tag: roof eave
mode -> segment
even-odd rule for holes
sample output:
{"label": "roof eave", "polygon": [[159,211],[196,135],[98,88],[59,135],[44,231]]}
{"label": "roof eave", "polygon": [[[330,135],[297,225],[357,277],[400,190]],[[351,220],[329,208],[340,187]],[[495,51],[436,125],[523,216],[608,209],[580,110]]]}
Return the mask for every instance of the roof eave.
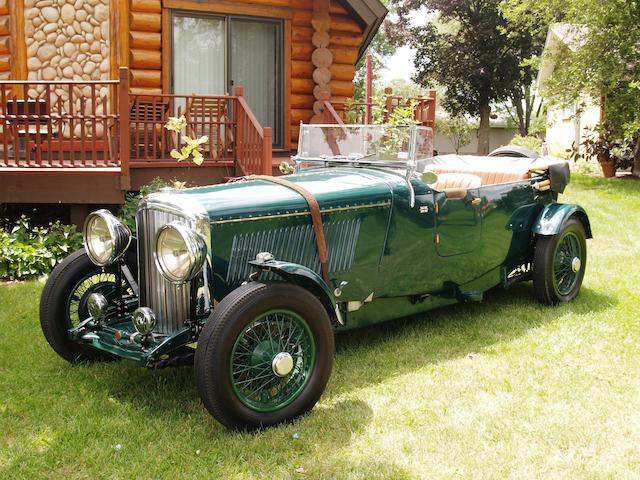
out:
{"label": "roof eave", "polygon": [[355,16],[363,29],[363,40],[359,48],[358,60],[361,59],[383,22],[388,12],[387,8],[382,4],[380,0],[342,0],[343,4],[351,14]]}

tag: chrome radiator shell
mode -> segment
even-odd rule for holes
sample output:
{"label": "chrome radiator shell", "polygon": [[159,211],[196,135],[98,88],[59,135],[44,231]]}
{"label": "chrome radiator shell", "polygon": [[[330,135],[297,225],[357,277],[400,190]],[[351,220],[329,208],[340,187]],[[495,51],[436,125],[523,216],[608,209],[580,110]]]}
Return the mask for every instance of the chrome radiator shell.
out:
{"label": "chrome radiator shell", "polygon": [[203,236],[207,247],[207,260],[204,264],[210,263],[211,251],[208,217],[201,205],[180,191],[163,191],[148,196],[141,200],[136,216],[136,225],[138,249],[138,280],[140,292],[139,305],[151,308],[156,315],[157,323],[154,333],[169,334],[184,326],[185,322],[191,318],[195,312],[191,312],[191,283],[174,284],[164,278],[156,264],[155,255],[156,236],[160,228],[173,221],[180,221]]}

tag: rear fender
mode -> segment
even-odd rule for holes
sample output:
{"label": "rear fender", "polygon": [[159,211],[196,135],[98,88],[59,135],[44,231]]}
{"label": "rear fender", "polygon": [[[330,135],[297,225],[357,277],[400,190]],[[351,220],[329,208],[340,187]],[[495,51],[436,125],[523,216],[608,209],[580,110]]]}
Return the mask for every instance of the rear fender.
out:
{"label": "rear fender", "polygon": [[316,296],[322,302],[331,318],[343,323],[342,318],[340,314],[331,288],[325,283],[321,276],[314,271],[303,265],[293,263],[273,260],[262,262],[254,261],[248,262],[259,270],[271,272],[279,276],[286,281],[294,284],[306,289]]}
{"label": "rear fender", "polygon": [[575,217],[581,222],[585,231],[586,238],[592,238],[592,232],[590,222],[584,209],[578,205],[572,204],[563,204],[553,203],[545,206],[534,223],[532,228],[532,232],[539,235],[554,235],[560,233],[564,225],[570,218]]}

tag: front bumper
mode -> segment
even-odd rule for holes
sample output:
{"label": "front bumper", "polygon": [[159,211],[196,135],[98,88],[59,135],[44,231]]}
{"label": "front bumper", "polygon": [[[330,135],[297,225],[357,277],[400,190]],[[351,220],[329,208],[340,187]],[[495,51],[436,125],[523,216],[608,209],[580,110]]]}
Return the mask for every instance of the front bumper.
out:
{"label": "front bumper", "polygon": [[119,357],[137,361],[148,367],[154,367],[169,359],[178,349],[196,341],[195,331],[190,327],[182,327],[169,335],[151,336],[143,339],[136,331],[129,319],[118,322],[111,321],[105,325],[99,325],[91,319],[87,319],[69,331],[70,337],[77,342],[90,345],[94,348],[114,355]]}

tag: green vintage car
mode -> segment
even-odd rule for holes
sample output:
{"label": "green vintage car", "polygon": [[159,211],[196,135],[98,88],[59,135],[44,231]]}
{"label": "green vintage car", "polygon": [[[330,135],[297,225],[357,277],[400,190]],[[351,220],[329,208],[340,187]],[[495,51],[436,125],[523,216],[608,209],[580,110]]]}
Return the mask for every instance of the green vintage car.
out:
{"label": "green vintage car", "polygon": [[302,125],[298,153],[284,169],[294,173],[279,177],[249,177],[219,185],[181,190],[164,190],[145,197],[138,208],[136,235],[106,209],[91,213],[84,226],[85,249],[73,254],[52,271],[41,297],[41,323],[45,337],[56,352],[70,363],[128,358],[150,368],[194,364],[198,390],[207,409],[220,422],[233,429],[260,428],[296,418],[312,409],[324,390],[333,368],[335,332],[366,326],[460,302],[480,302],[487,290],[533,279],[533,291],[538,300],[549,305],[572,300],[579,293],[586,266],[586,238],[592,237],[587,213],[577,205],[556,203],[570,178],[567,163],[533,158],[512,149],[490,157],[432,156],[432,130],[423,127]]}

